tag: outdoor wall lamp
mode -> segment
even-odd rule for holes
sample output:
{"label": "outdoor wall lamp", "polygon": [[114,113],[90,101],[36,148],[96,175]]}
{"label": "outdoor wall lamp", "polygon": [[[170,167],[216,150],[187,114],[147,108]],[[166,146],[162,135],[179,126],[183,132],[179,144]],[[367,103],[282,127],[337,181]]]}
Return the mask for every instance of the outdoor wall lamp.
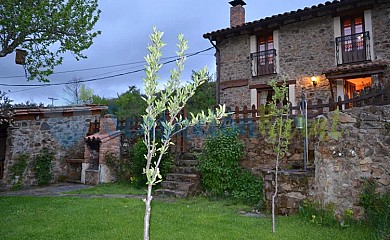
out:
{"label": "outdoor wall lamp", "polygon": [[314,75],[313,77],[312,75],[311,80],[314,87],[317,86],[317,79]]}

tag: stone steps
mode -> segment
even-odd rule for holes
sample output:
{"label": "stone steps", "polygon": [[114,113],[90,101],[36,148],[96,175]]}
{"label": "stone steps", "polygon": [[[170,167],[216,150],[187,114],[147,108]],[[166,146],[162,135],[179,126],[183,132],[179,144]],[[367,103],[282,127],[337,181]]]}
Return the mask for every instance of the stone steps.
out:
{"label": "stone steps", "polygon": [[170,174],[169,173],[161,184],[161,188],[154,193],[159,196],[171,196],[179,198],[187,197],[192,196],[199,192],[200,186],[199,175],[196,169],[198,161],[192,156],[185,155],[186,158],[177,160]]}
{"label": "stone steps", "polygon": [[196,169],[197,168],[191,167],[186,167],[178,166],[174,166],[172,170],[172,172],[180,174],[196,174],[198,173]]}
{"label": "stone steps", "polygon": [[188,197],[188,192],[186,191],[182,191],[167,189],[160,189],[156,191],[156,192],[158,196],[167,197],[185,198]]}

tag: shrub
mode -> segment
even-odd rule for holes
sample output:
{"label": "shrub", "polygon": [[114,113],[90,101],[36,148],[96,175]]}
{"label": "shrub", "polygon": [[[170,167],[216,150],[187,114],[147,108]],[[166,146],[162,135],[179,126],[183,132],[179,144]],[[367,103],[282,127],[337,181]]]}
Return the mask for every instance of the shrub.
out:
{"label": "shrub", "polygon": [[130,182],[131,170],[131,163],[129,158],[123,158],[119,157],[113,153],[108,151],[105,155],[106,162],[109,168],[114,171],[118,181],[129,182]]}
{"label": "shrub", "polygon": [[338,222],[334,214],[334,204],[326,204],[324,205],[318,202],[316,202],[308,200],[304,200],[303,204],[299,207],[299,212],[300,216],[309,221],[315,224],[317,224],[327,226],[334,226],[338,225]]}
{"label": "shrub", "polygon": [[238,138],[238,131],[231,129],[227,129],[224,131],[217,131],[214,135],[207,138],[204,150],[197,158],[199,162],[198,169],[201,175],[201,182],[204,190],[205,190],[213,196],[228,196],[237,201],[252,205],[256,205],[260,206],[262,197],[262,186],[261,179],[254,176],[247,170],[242,169],[238,164],[243,155],[243,145]]}
{"label": "shrub", "polygon": [[39,186],[46,185],[50,183],[52,177],[51,170],[51,163],[54,158],[54,154],[47,149],[48,148],[43,148],[38,155],[35,155],[33,165],[34,163],[34,170],[36,179]]}
{"label": "shrub", "polygon": [[[141,188],[145,187],[147,179],[144,173],[144,169],[146,165],[146,161],[145,156],[147,153],[147,149],[143,141],[139,140],[134,144],[133,148],[129,150],[130,167],[131,177],[131,182],[135,184],[136,187]],[[168,153],[163,156],[160,165],[160,175],[164,178],[168,172],[172,169],[173,165],[173,157]],[[155,157],[152,162],[156,162],[157,158]],[[161,146],[156,146],[159,147]]]}
{"label": "shrub", "polygon": [[390,193],[381,194],[376,192],[376,184],[373,179],[369,179],[364,183],[362,192],[360,196],[360,202],[361,206],[365,209],[365,220],[367,224],[375,228],[379,237],[381,237],[384,239],[390,239]]}
{"label": "shrub", "polygon": [[13,184],[11,188],[12,191],[20,190],[21,189],[23,185],[22,183],[24,176],[23,174],[27,166],[27,162],[30,156],[25,153],[21,153],[16,156],[14,163],[10,168],[12,175],[11,177]]}

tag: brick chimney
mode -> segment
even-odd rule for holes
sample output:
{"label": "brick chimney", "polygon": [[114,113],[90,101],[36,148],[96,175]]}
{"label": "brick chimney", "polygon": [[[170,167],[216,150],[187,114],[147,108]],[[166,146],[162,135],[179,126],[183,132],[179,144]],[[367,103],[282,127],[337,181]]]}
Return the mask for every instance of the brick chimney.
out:
{"label": "brick chimney", "polygon": [[245,23],[245,10],[243,6],[247,4],[242,0],[234,0],[229,2],[229,3],[232,7],[230,9],[230,27],[235,27],[241,25]]}

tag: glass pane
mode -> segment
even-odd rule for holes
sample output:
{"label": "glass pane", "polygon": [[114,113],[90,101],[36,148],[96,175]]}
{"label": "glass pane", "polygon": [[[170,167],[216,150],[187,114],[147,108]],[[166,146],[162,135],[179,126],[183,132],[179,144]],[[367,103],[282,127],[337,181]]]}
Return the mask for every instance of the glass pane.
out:
{"label": "glass pane", "polygon": [[343,34],[344,36],[351,35],[352,33],[352,24],[350,19],[347,19],[343,21]]}
{"label": "glass pane", "polygon": [[356,18],[355,19],[355,33],[362,33],[363,31],[363,22],[362,17],[358,17]]}

